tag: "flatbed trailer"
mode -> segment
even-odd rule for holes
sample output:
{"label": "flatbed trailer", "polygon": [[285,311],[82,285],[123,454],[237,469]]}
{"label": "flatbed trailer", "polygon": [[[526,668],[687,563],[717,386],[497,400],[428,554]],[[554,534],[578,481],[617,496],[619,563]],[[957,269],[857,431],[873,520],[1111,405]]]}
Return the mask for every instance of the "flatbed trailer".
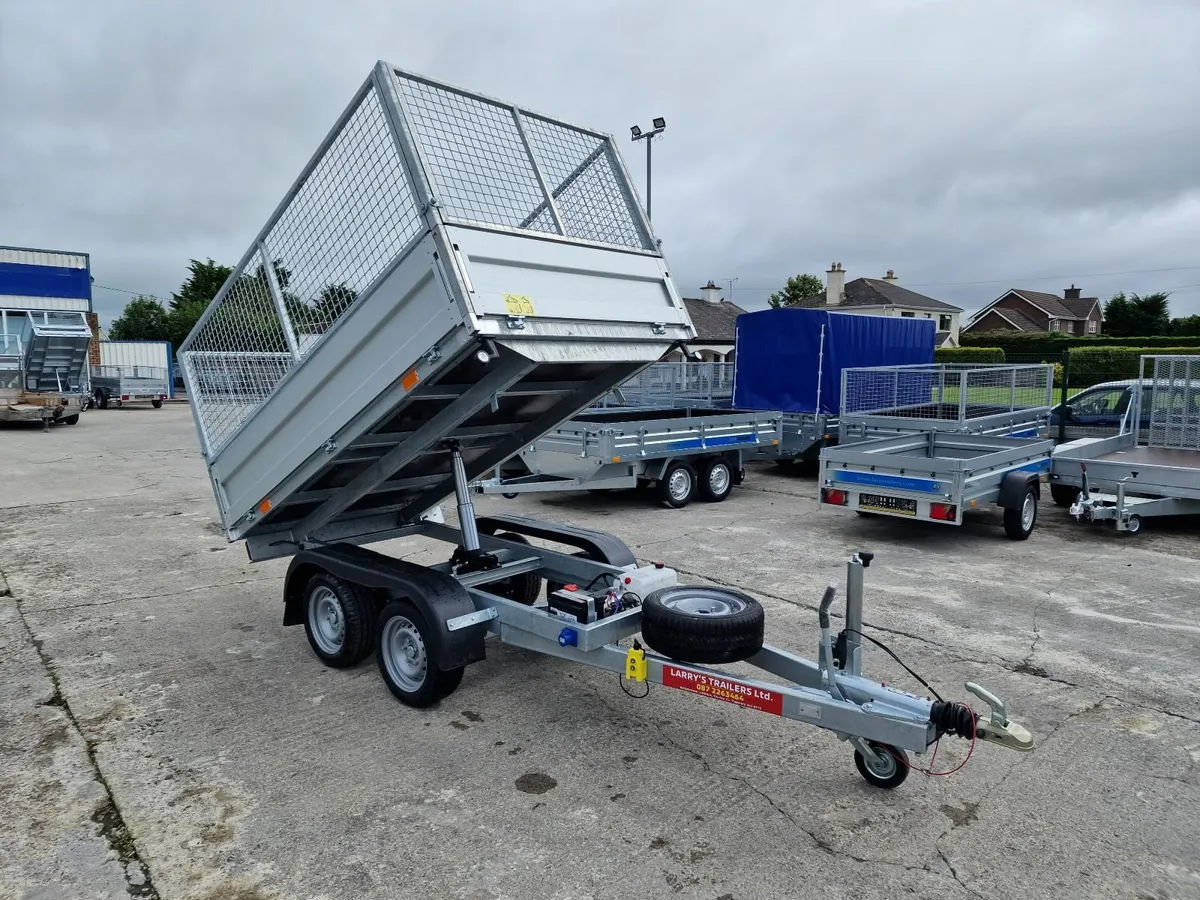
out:
{"label": "flatbed trailer", "polygon": [[[658,684],[824,728],[853,746],[857,769],[870,785],[893,789],[908,776],[909,752],[924,753],[947,735],[1029,751],[1033,739],[986,689],[966,686],[990,708],[978,714],[962,703],[901,692],[862,675],[862,580],[872,554],[858,552],[847,562],[846,627],[834,640],[830,612],[837,587],[827,586],[820,602],[821,646],[815,662],[763,643],[764,610],[751,596],[729,589],[680,584],[665,563],[643,563],[614,535],[517,516],[476,517],[469,485],[695,333],[611,137],[379,63],[181,348],[180,358],[222,526],[229,541],[245,540],[251,561],[292,557],[283,585],[283,622],[304,627],[313,652],[326,666],[348,668],[373,655],[388,690],[407,707],[431,707],[460,688],[465,668],[486,658],[487,638],[621,674],[624,685]],[[422,566],[364,546],[408,535],[423,535],[447,543],[446,561]],[[318,305],[328,284],[354,285],[351,303]],[[457,503],[456,527],[442,522],[438,503],[452,492]],[[741,661],[765,673],[761,681],[715,667]],[[289,274],[287,303],[271,262]]]}
{"label": "flatbed trailer", "polygon": [[91,387],[91,402],[101,409],[106,409],[111,404],[121,408],[125,403],[148,402],[155,408],[160,408],[171,393],[167,370],[159,367],[106,365],[91,367],[90,379]]}
{"label": "flatbed trailer", "polygon": [[673,508],[683,508],[697,496],[709,502],[722,502],[744,478],[743,454],[761,447],[774,447],[780,443],[780,414],[732,410],[683,408],[658,410],[591,410],[559,426],[522,450],[512,464],[518,466],[517,474],[499,474],[474,485],[479,492],[514,497],[521,492],[600,491],[653,486],[660,501]]}
{"label": "flatbed trailer", "polygon": [[821,450],[821,504],[855,510],[862,515],[884,515],[960,526],[966,511],[991,503],[1003,507],[1005,532],[1011,539],[1026,540],[1035,528],[1042,483],[1049,476],[1053,441],[1042,436],[1049,416],[1053,367],[932,365],[847,369],[843,374],[840,444]]}
{"label": "flatbed trailer", "polygon": [[[1111,523],[1117,531],[1133,535],[1141,531],[1145,518],[1179,515],[1200,515],[1200,356],[1174,355],[1146,355],[1140,360],[1141,376],[1133,387],[1134,395],[1123,418],[1120,434],[1106,438],[1085,438],[1059,445],[1054,449],[1050,478],[1051,492],[1057,504],[1070,507],[1072,516],[1093,523]],[[1147,411],[1144,404],[1149,406],[1147,428],[1138,429]]]}

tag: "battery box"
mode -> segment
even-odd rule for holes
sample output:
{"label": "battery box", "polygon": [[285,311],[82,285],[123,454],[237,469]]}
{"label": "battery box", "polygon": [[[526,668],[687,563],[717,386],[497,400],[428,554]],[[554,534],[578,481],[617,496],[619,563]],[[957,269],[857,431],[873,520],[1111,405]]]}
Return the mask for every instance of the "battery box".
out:
{"label": "battery box", "polygon": [[551,610],[574,617],[581,624],[597,621],[596,604],[590,595],[579,590],[573,585],[569,585],[548,595],[548,605]]}

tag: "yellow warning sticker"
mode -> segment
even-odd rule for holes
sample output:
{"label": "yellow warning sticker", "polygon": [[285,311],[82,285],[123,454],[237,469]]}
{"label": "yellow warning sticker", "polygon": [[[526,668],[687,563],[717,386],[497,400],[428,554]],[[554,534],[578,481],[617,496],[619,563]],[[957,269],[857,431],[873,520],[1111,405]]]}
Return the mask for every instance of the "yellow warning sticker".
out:
{"label": "yellow warning sticker", "polygon": [[530,297],[525,295],[503,294],[506,310],[510,315],[520,315],[535,316],[536,314],[534,306]]}

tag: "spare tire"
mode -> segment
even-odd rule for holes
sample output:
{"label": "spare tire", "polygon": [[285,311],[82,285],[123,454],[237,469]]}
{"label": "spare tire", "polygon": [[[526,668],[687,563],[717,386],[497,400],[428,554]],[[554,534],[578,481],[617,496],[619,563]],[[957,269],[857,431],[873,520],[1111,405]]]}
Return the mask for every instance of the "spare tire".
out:
{"label": "spare tire", "polygon": [[711,664],[735,662],[747,659],[761,650],[764,637],[764,609],[753,598],[732,590],[702,586],[677,585],[652,592],[644,600],[642,606],[641,628],[643,640],[652,649],[668,658],[684,662]]}

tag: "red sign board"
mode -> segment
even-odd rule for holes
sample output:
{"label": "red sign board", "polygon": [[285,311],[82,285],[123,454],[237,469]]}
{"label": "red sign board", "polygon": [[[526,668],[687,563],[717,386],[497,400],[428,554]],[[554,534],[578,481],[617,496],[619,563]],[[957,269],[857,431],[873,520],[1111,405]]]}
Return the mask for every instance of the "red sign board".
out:
{"label": "red sign board", "polygon": [[776,715],[782,715],[784,695],[775,691],[747,684],[740,681],[664,664],[662,685],[688,691]]}

